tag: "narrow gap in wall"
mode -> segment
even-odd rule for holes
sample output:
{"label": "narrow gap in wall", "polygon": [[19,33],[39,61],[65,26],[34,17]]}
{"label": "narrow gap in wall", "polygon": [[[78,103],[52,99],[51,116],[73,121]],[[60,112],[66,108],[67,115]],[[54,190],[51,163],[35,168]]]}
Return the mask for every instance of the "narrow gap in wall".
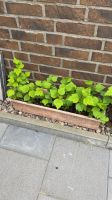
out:
{"label": "narrow gap in wall", "polygon": [[0,53],[0,100],[5,100],[6,96],[6,74],[4,62],[3,57],[1,51]]}

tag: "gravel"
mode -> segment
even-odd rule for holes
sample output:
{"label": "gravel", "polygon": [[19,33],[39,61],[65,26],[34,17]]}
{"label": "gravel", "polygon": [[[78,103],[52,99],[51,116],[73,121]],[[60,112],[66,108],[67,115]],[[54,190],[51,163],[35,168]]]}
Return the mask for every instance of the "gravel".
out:
{"label": "gravel", "polygon": [[57,123],[62,125],[60,126],[64,126],[75,127],[77,129],[88,131],[91,131],[96,134],[109,135],[107,136],[112,135],[112,129],[109,127],[105,125],[102,125],[95,131],[91,129],[86,128],[77,126],[73,126],[67,123],[61,122],[54,120],[49,119],[49,118],[37,116],[38,115],[34,115],[27,113],[23,113],[25,112],[18,111],[13,108],[8,100],[3,101],[5,102],[0,101],[0,111],[5,111],[3,112],[11,113],[17,115],[19,115],[30,118],[38,119],[46,121],[53,123]]}

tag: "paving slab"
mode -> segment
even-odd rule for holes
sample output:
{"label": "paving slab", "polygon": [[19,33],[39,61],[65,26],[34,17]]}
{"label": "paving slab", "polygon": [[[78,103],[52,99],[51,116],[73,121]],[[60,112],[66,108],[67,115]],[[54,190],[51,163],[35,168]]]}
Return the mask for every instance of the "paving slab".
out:
{"label": "paving slab", "polygon": [[110,155],[109,168],[109,177],[111,177],[112,179],[112,150],[110,151]]}
{"label": "paving slab", "polygon": [[86,145],[72,141],[60,138],[58,138],[55,143],[53,152],[51,157],[43,184],[41,192],[60,199],[69,200],[97,200],[106,200],[107,192],[107,181],[108,169],[109,151],[105,149],[92,146]]}
{"label": "paving slab", "polygon": [[0,145],[9,149],[28,154],[32,156],[39,157],[43,159],[47,159],[48,161],[51,151],[52,151],[53,143],[54,145],[55,136],[49,134],[41,133],[43,132],[38,132],[26,129],[27,128],[22,128],[10,125],[6,131],[6,132],[1,141]]}
{"label": "paving slab", "polygon": [[110,178],[109,177],[108,184],[108,196],[107,200],[112,200],[112,179]]}
{"label": "paving slab", "polygon": [[0,139],[2,137],[6,130],[8,126],[8,125],[4,123],[0,123]]}
{"label": "paving slab", "polygon": [[47,161],[41,160],[17,153],[1,149],[0,150],[0,200],[36,200],[39,192],[45,170],[47,165]]}
{"label": "paving slab", "polygon": [[55,198],[41,194],[40,194],[38,198],[38,200],[61,200],[56,198]]}

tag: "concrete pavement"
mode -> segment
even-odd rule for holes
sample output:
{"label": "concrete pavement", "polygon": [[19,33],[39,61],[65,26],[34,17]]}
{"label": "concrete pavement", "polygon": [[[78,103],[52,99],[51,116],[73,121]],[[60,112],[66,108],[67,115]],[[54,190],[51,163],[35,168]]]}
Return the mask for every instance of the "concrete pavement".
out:
{"label": "concrete pavement", "polygon": [[59,137],[49,134],[45,134],[44,132],[34,131],[27,129],[6,124],[0,123],[0,200],[112,200],[112,152],[107,149],[88,145]]}

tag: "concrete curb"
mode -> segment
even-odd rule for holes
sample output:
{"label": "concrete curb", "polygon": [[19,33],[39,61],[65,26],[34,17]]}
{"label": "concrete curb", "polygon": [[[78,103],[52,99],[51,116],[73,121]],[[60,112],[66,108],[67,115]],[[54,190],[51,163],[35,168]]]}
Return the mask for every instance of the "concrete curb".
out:
{"label": "concrete curb", "polygon": [[12,114],[3,112],[1,110],[0,115],[0,122],[4,122],[10,124],[26,128],[33,130],[39,131],[51,134],[57,135],[57,136],[69,139],[76,140],[76,141],[101,147],[111,149],[112,147],[112,141],[111,137],[105,135],[97,134],[91,132],[80,130],[73,127],[62,126],[61,124],[52,123],[37,119],[34,119],[17,115]]}

